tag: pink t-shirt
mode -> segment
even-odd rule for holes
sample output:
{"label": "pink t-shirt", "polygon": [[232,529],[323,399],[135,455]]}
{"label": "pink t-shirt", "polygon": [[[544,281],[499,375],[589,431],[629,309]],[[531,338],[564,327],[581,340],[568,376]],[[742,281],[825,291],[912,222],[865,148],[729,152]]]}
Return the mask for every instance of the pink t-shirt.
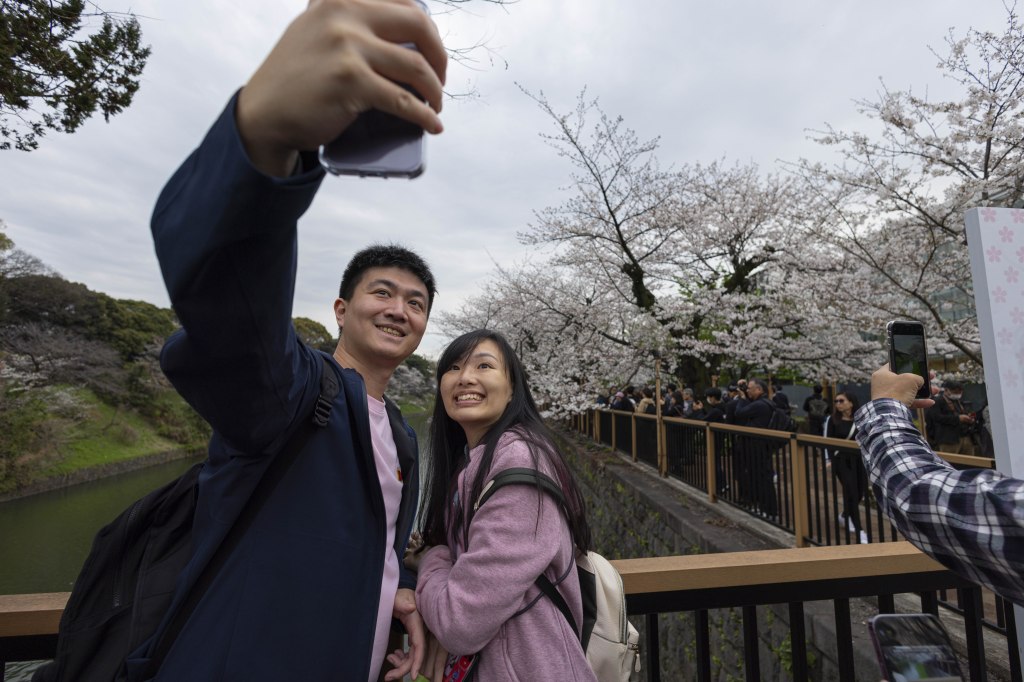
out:
{"label": "pink t-shirt", "polygon": [[372,447],[386,512],[387,526],[384,567],[369,678],[370,682],[377,680],[386,655],[395,598],[399,575],[399,562],[394,547],[397,519],[399,511],[403,484],[399,477],[400,468],[397,451],[384,402],[367,395]]}

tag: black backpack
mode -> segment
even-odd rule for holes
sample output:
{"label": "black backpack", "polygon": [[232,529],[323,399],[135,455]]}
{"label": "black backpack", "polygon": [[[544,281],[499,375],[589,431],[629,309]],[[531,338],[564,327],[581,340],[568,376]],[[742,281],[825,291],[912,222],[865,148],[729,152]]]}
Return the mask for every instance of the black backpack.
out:
{"label": "black backpack", "polygon": [[795,421],[786,410],[780,407],[773,400],[764,399],[772,408],[771,416],[766,428],[770,429],[795,433],[798,429],[797,425]]}
{"label": "black backpack", "polygon": [[822,397],[812,397],[808,402],[808,415],[816,417],[823,417],[827,414],[829,405]]}
{"label": "black backpack", "polygon": [[[32,682],[111,682],[125,680],[124,660],[154,634],[170,606],[178,577],[191,558],[193,521],[198,493],[198,478],[203,465],[199,462],[178,478],[138,500],[97,533],[60,620],[56,657],[36,670]],[[313,431],[328,424],[332,403],[340,388],[334,371],[325,357],[321,388],[311,420],[301,426],[267,468],[243,510],[154,647],[150,672],[155,674],[185,622],[254,519],[260,508],[302,449]]]}

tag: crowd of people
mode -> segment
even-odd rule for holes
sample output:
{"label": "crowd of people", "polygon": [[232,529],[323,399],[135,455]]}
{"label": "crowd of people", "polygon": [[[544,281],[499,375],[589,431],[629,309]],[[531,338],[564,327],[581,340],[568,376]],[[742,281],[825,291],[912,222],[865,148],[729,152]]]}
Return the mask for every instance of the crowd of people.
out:
{"label": "crowd of people", "polygon": [[[692,388],[669,384],[659,397],[652,387],[629,386],[598,398],[597,403],[615,410],[656,415],[660,400],[662,416],[675,417],[764,429],[773,428],[773,414],[780,410],[788,414],[793,411],[789,399],[780,387],[757,377],[751,377],[726,386],[724,391],[715,384],[702,392],[703,399],[698,398]],[[741,502],[749,505],[765,518],[777,521],[779,510],[778,497],[775,485],[776,475],[772,460],[772,444],[764,439],[754,438],[736,438],[733,443],[731,476],[724,467],[718,467],[719,494],[729,492],[732,485],[736,485],[735,495]]]}
{"label": "crowd of people", "polygon": [[[661,415],[758,428],[768,428],[773,408],[792,411],[788,397],[780,388],[756,377],[728,385],[724,390],[716,386],[706,389],[703,400],[695,399],[694,390],[669,384],[660,397]],[[954,378],[939,382],[932,372],[932,400],[914,404],[925,410],[924,435],[933,451],[993,457],[991,429],[986,406],[978,408],[964,397],[964,384]],[[868,493],[869,474],[860,451],[849,448],[824,448],[824,457],[837,483],[842,505],[838,520],[843,531],[850,533],[855,542],[869,543],[860,511]],[[772,518],[777,509],[770,452],[766,441],[751,438],[739,441],[734,452],[734,477],[741,499],[763,515]],[[855,391],[842,390],[829,397],[821,385],[815,385],[803,404],[807,433],[856,443],[859,438],[856,417],[862,402]],[[657,396],[652,388],[628,386],[597,398],[597,405],[621,411],[655,414]],[[719,467],[719,493],[728,489],[724,469]]]}
{"label": "crowd of people", "polygon": [[637,387],[632,384],[597,396],[596,405],[610,409],[652,415],[657,414],[659,402],[663,416],[756,427],[767,428],[767,404],[762,404],[743,410],[737,416],[737,408],[743,405],[754,405],[760,401],[769,402],[788,413],[792,413],[792,407],[787,396],[780,385],[770,383],[758,378],[742,379],[723,388],[717,385],[717,377],[712,377],[712,386],[706,389],[697,398],[697,392],[691,387],[680,388],[675,384],[667,384],[659,397],[652,386]]}

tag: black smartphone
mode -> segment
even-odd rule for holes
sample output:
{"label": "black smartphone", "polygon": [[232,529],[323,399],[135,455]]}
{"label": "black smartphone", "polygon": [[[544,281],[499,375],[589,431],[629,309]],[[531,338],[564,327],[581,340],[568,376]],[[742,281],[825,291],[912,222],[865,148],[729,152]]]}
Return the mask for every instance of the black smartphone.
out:
{"label": "black smartphone", "polygon": [[884,680],[888,682],[900,682],[904,680],[927,680],[935,682],[963,682],[962,672],[947,633],[939,620],[931,614],[880,614],[870,619],[868,626]]}
{"label": "black smartphone", "polygon": [[890,370],[896,374],[909,373],[917,374],[923,378],[924,382],[917,394],[916,398],[929,398],[931,395],[927,354],[923,324],[915,321],[890,321],[885,328],[888,341]]}
{"label": "black smartphone", "polygon": [[[340,136],[319,149],[319,162],[328,172],[338,175],[354,175],[362,177],[397,177],[414,178],[422,174],[424,167],[424,131],[420,126],[390,114],[373,109],[362,113]],[[423,102],[422,98],[412,87],[402,86]],[[419,0],[415,2],[427,13],[427,6]],[[403,44],[410,49],[415,49],[415,45]]]}

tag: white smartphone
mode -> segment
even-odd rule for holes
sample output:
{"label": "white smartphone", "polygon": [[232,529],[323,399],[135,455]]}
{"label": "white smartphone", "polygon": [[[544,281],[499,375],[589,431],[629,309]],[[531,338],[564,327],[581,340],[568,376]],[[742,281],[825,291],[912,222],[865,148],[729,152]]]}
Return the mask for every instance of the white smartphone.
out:
{"label": "white smartphone", "polygon": [[951,643],[940,621],[932,614],[881,614],[869,619],[869,630],[884,679],[889,682],[903,682],[907,680],[928,680],[934,682],[963,682],[962,673]]}
{"label": "white smartphone", "polygon": [[[319,149],[319,161],[326,171],[338,175],[353,175],[363,177],[396,177],[415,178],[424,172],[424,130],[417,125],[378,110],[370,110],[361,114],[339,137]],[[427,6],[419,0],[415,0],[424,12],[428,12]],[[418,93],[410,87],[402,85],[422,100]],[[410,49],[416,49],[414,44],[403,44]]]}

